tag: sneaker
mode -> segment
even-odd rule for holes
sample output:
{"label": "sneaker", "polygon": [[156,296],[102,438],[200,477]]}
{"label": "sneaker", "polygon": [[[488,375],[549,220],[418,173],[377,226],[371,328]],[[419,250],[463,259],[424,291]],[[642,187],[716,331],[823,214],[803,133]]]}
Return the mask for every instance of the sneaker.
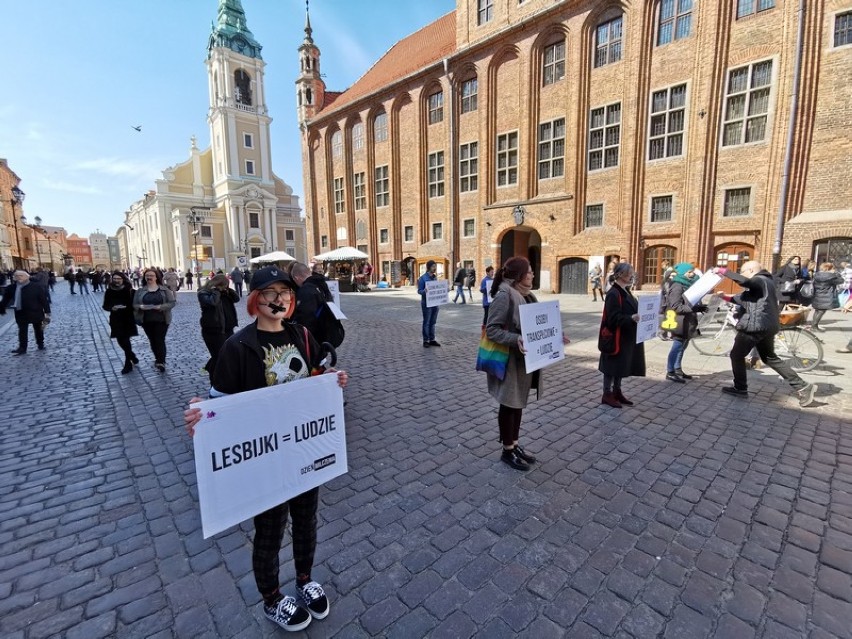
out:
{"label": "sneaker", "polygon": [[429,348],[430,347],[430,343],[428,341],[424,341],[423,343],[423,347],[425,348]]}
{"label": "sneaker", "polygon": [[22,355],[26,354],[27,350],[15,349],[11,351],[12,356],[13,355]]}
{"label": "sneaker", "polygon": [[691,380],[694,378],[691,374],[687,374],[681,369],[677,369],[676,368],[675,373],[685,380]]}
{"label": "sneaker", "polygon": [[672,372],[667,372],[666,377],[667,380],[679,383],[685,383],[685,379],[679,375],[675,372],[671,371]]}
{"label": "sneaker", "polygon": [[722,392],[735,396],[746,397],[748,396],[748,391],[745,389],[740,389],[730,386],[732,387],[722,387]]}
{"label": "sneaker", "polygon": [[434,340],[430,340],[429,342],[429,346],[434,347],[439,347],[441,346],[438,342]]}
{"label": "sneaker", "polygon": [[272,605],[263,604],[264,614],[268,619],[287,631],[300,631],[307,627],[311,621],[311,616],[307,610],[298,606],[295,599],[290,596],[285,596]]}
{"label": "sneaker", "polygon": [[805,407],[810,406],[813,402],[817,387],[815,384],[810,383],[797,392],[800,407]]}
{"label": "sneaker", "polygon": [[516,445],[514,449],[515,453],[524,461],[531,464],[536,462],[536,457],[533,455],[527,452],[520,446]]}
{"label": "sneaker", "polygon": [[518,455],[515,449],[508,450],[504,449],[501,456],[501,460],[508,465],[515,469],[525,471],[530,470],[530,465]]}
{"label": "sneaker", "polygon": [[844,347],[846,348],[836,349],[836,351],[834,352],[841,353],[852,353],[852,348],[848,348]]}
{"label": "sneaker", "polygon": [[163,373],[166,369],[166,367],[164,363],[155,363],[155,369],[159,372]]}
{"label": "sneaker", "polygon": [[316,619],[323,619],[328,616],[330,608],[328,599],[321,585],[314,581],[312,581],[302,586],[297,588],[301,601],[307,609],[310,615]]}

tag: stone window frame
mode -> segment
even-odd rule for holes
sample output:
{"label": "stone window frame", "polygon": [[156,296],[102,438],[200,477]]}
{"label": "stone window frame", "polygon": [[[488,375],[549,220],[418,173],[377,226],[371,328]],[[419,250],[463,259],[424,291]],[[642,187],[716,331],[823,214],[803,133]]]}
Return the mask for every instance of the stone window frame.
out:
{"label": "stone window frame", "polygon": [[[852,47],[852,9],[844,9],[834,13],[832,23],[832,49],[837,49]],[[843,19],[846,23],[843,29],[839,31],[839,22]],[[838,43],[838,37],[845,37],[847,41]]]}
{"label": "stone window frame", "polygon": [[248,132],[243,132],[243,147],[247,149],[254,149],[253,140],[253,134]]}
{"label": "stone window frame", "polygon": [[260,211],[252,210],[247,212],[248,216],[248,222],[249,228],[254,229],[260,229]]}
{"label": "stone window frame", "polygon": [[379,244],[389,244],[389,232],[388,228],[379,228]]}
{"label": "stone window frame", "polygon": [[245,171],[246,175],[252,176],[256,175],[255,170],[255,164],[254,160],[247,159],[245,162]]}
{"label": "stone window frame", "polygon": [[[496,172],[496,186],[500,188],[512,186],[516,186],[518,182],[519,144],[519,131],[516,129],[504,133],[498,134],[495,148],[496,158],[495,168]],[[505,143],[505,148],[501,149],[501,143]],[[501,161],[505,162],[501,167]]]}
{"label": "stone window frame", "polygon": [[656,46],[662,46],[690,36],[691,30],[691,20],[694,7],[694,0],[660,0],[657,7],[657,33]]}
{"label": "stone window frame", "polygon": [[342,214],[346,212],[345,207],[344,184],[344,179],[340,177],[338,178],[333,178],[333,194],[335,214]]}
{"label": "stone window frame", "polygon": [[411,243],[409,242],[414,242],[414,225],[405,225],[404,228],[404,242]]}
{"label": "stone window frame", "polygon": [[432,223],[431,228],[431,240],[443,240],[443,223],[439,222],[435,222],[437,223]]}
{"label": "stone window frame", "polygon": [[[595,49],[593,59],[593,67],[598,68],[621,61],[623,57],[624,29],[624,14],[622,13],[598,24],[595,29]],[[602,39],[605,33],[606,38]]]}
{"label": "stone window frame", "polygon": [[428,197],[433,198],[443,197],[445,194],[445,175],[444,150],[429,153],[427,157],[427,175]]}
{"label": "stone window frame", "polygon": [[[584,207],[583,222],[583,229],[596,228],[602,228],[605,214],[605,208],[603,203],[597,203],[595,204],[588,204]],[[595,220],[600,222],[595,224],[590,224],[591,216],[594,211],[595,216]]]}
{"label": "stone window frame", "polygon": [[542,86],[548,86],[556,83],[564,79],[565,75],[566,49],[566,42],[564,36],[558,40],[542,48]]}
{"label": "stone window frame", "polygon": [[321,248],[327,248],[328,246],[328,236],[326,235],[322,235],[320,239],[320,244]]}
{"label": "stone window frame", "polygon": [[[731,68],[727,71],[723,109],[720,145],[724,148],[767,142],[767,134],[771,131],[769,117],[772,112],[774,95],[773,88],[776,83],[775,75],[777,68],[774,59],[768,58]],[[764,110],[755,112],[753,108],[753,102],[758,99],[766,100]],[[768,65],[768,72],[758,71],[765,76],[765,82],[761,79],[755,80],[756,71],[762,66]],[[734,86],[735,74],[745,71],[745,82]],[[755,81],[764,83],[755,85]],[[734,140],[734,132],[738,133]],[[756,128],[750,127],[754,123]]]}
{"label": "stone window frame", "polygon": [[367,209],[367,196],[366,189],[365,172],[353,173],[353,185],[354,207],[356,211]]}
{"label": "stone window frame", "polygon": [[388,121],[387,112],[383,111],[374,116],[373,122],[374,126],[374,143],[379,143],[387,141],[388,137]]}
{"label": "stone window frame", "polygon": [[[688,97],[688,84],[684,82],[652,91],[649,100],[648,135],[648,162],[683,156],[685,147],[684,142],[686,126],[686,117]],[[674,91],[682,89],[682,102],[676,104]],[[662,132],[655,130],[656,123],[662,119]],[[679,146],[679,153],[672,152],[672,146],[676,142]],[[663,105],[658,100],[658,95],[664,99]],[[655,147],[655,142],[660,142],[661,146]],[[678,129],[678,117],[680,120]]]}
{"label": "stone window frame", "polygon": [[389,166],[388,164],[375,167],[374,172],[375,198],[376,207],[379,208],[389,206]]}
{"label": "stone window frame", "polygon": [[[475,218],[467,218],[462,221],[462,238],[476,238],[476,229]],[[468,229],[468,224],[470,224],[470,232]]]}
{"label": "stone window frame", "polygon": [[[546,122],[539,123],[538,130],[538,179],[540,180],[564,177],[565,161],[565,146],[566,134],[565,117]],[[557,129],[561,122],[561,135],[557,135]],[[548,131],[546,139],[545,132],[546,127]],[[561,141],[561,151],[558,149]],[[543,168],[547,174],[543,175]]]}
{"label": "stone window frame", "polygon": [[[587,172],[593,172],[618,167],[620,163],[621,125],[621,117],[622,111],[621,102],[618,101],[590,109],[587,157]],[[600,156],[600,164],[593,167],[593,161]],[[602,117],[599,123],[594,119],[599,111]],[[617,121],[611,119],[611,114],[617,113]],[[600,137],[600,144],[595,143],[598,133]],[[618,139],[613,143],[611,143],[614,135]],[[614,152],[615,162],[611,161]]]}
{"label": "stone window frame", "polygon": [[[754,193],[754,189],[749,185],[744,186],[731,186],[723,189],[722,206],[721,216],[724,218],[740,218],[753,216],[754,210],[753,201]],[[739,198],[738,202],[732,202],[733,198]],[[732,210],[735,204],[739,209]]]}
{"label": "stone window frame", "polygon": [[459,192],[474,192],[478,190],[478,141],[474,141],[465,144],[461,144],[459,148]]}
{"label": "stone window frame", "polygon": [[649,224],[663,224],[675,221],[675,201],[674,194],[658,194],[649,197],[648,218]]}

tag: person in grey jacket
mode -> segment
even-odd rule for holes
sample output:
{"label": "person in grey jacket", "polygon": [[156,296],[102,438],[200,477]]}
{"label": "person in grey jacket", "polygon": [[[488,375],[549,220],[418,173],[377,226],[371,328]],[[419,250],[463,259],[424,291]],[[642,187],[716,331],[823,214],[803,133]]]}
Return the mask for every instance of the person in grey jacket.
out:
{"label": "person in grey jacket", "polygon": [[135,293],[133,302],[135,318],[141,325],[149,340],[152,352],[155,358],[155,368],[160,372],[165,372],[166,368],[165,364],[167,352],[166,347],[166,336],[171,319],[171,310],[175,304],[175,298],[174,293],[162,284],[162,273],[150,268],[143,273],[144,283]]}
{"label": "person in grey jacket", "polygon": [[800,406],[807,407],[813,403],[817,385],[807,383],[793,371],[789,364],[777,356],[774,349],[774,339],[780,328],[780,315],[777,290],[771,274],[758,261],[748,261],[741,266],[739,274],[724,268],[714,268],[713,272],[733,280],[746,290],[734,296],[721,295],[727,301],[732,301],[739,306],[737,331],[730,355],[735,385],[721,388],[724,393],[744,397],[748,397],[748,382],[745,358],[755,347],[763,363],[773,369],[796,391]]}
{"label": "person in grey jacket", "polygon": [[530,390],[535,387],[539,398],[542,390],[541,370],[526,374],[524,355],[526,351],[521,333],[519,306],[528,303],[536,303],[537,299],[531,291],[534,274],[528,259],[517,256],[509,259],[496,273],[491,290],[492,301],[489,306],[487,323],[485,329],[486,335],[491,341],[510,347],[505,377],[501,380],[491,374],[487,375],[488,393],[499,402],[498,417],[499,438],[503,446],[501,460],[513,468],[526,471],[537,459],[518,444],[523,409],[527,406]]}
{"label": "person in grey jacket", "polygon": [[237,297],[238,300],[242,298],[243,290],[244,277],[242,272],[238,266],[235,266],[230,275],[231,282],[233,282]]}

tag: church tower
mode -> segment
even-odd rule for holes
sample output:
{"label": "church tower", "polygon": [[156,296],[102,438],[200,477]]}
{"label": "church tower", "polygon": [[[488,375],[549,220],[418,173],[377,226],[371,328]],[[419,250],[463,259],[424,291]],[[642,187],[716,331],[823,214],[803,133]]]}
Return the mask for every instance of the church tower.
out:
{"label": "church tower", "polygon": [[296,82],[298,120],[302,129],[306,121],[314,116],[322,106],[325,92],[325,82],[321,79],[320,68],[320,51],[312,39],[312,29],[310,24],[308,0],[306,0],[306,10],[305,37],[298,50],[300,61],[300,74]]}

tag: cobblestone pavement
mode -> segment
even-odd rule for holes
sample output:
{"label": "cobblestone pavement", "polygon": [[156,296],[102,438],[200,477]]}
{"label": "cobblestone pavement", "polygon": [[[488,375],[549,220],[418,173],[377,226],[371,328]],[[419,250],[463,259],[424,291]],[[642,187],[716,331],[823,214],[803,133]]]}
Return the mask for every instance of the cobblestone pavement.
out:
{"label": "cobblestone pavement", "polygon": [[[601,308],[578,296],[541,296],[560,300],[571,343],[565,360],[546,371],[547,394],[525,411],[521,440],[540,460],[528,474],[500,464],[495,405],[473,367],[482,312],[478,305],[443,306],[437,323],[441,348],[421,348],[417,299],[410,291],[344,295],[343,308],[350,318],[340,359],[353,378],[346,393],[350,472],[321,489],[319,544],[314,576],[331,594],[331,615],[307,628],[308,637],[668,637],[852,638],[852,430],[850,426],[850,356],[833,353],[848,338],[852,317],[831,313],[826,320],[827,364],[806,379],[820,383],[819,406],[800,410],[776,374],[753,372],[750,399],[721,396],[717,387],[731,381],[727,361],[688,351],[683,365],[698,377],[685,385],[667,383],[660,373],[668,344],[648,345],[649,377],[627,380],[624,390],[638,405],[620,410],[601,406],[594,340]],[[15,335],[8,315],[0,320],[0,362],[7,384],[0,438],[0,635],[5,638],[192,637],[268,637],[280,634],[261,614],[250,568],[249,524],[202,540],[191,443],[180,424],[186,399],[206,389],[199,370],[205,359],[194,294],[181,292],[169,338],[168,373],[155,373],[145,337],[134,339],[142,366],[126,377],[97,295],[72,297],[59,285],[45,351],[11,358]],[[282,577],[291,578],[290,546],[282,551]]]}

